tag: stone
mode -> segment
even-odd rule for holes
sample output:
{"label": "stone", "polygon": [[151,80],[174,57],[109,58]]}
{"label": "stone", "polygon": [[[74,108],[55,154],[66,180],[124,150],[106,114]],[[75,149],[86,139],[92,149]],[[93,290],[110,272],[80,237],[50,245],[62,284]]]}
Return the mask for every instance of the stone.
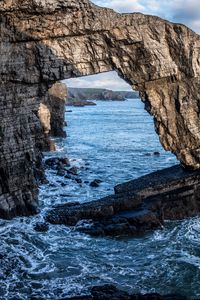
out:
{"label": "stone", "polygon": [[70,163],[68,158],[64,157],[52,157],[45,160],[45,165],[50,168],[59,170],[61,168],[70,167]]}
{"label": "stone", "polygon": [[56,174],[57,176],[61,176],[61,177],[65,176],[65,170],[61,168],[59,169],[58,170]]}
{"label": "stone", "polygon": [[190,300],[186,297],[178,294],[171,294],[164,296],[161,295],[157,293],[152,293],[141,295],[143,294],[131,294],[116,287],[116,286],[109,284],[102,286],[95,286],[91,288],[91,290],[90,295],[78,296],[70,298],[66,298],[62,300],[87,300],[85,299],[92,300]]}
{"label": "stone", "polygon": [[[45,217],[48,222],[55,224],[76,225],[77,230],[93,235],[107,235],[111,236],[122,235],[129,235],[136,236],[163,227],[166,220],[179,220],[200,215],[200,200],[199,196],[200,186],[200,170],[185,170],[179,165],[172,167],[143,176],[139,178],[115,187],[115,194],[98,200],[85,203],[70,207],[63,205],[62,208],[54,208],[49,211]],[[92,220],[91,226],[84,226],[84,223],[79,223],[80,220]]]}
{"label": "stone", "polygon": [[79,184],[83,183],[82,182],[82,179],[78,178],[75,178],[75,181]]}
{"label": "stone", "polygon": [[90,183],[91,188],[92,187],[99,187],[100,183],[102,183],[102,180],[98,179],[96,179],[94,180]]}
{"label": "stone", "polygon": [[[19,215],[35,213],[38,202],[38,185],[35,175],[36,164],[44,147],[49,150],[49,144],[44,145],[46,139],[51,131],[51,106],[53,111],[57,104],[50,105],[51,101],[48,91],[54,84],[65,79],[95,74],[114,70],[139,93],[147,111],[154,117],[156,131],[165,150],[173,152],[183,166],[195,169],[200,168],[200,125],[199,121],[200,79],[200,36],[185,26],[169,22],[158,17],[138,13],[128,14],[120,14],[110,9],[98,7],[88,0],[14,0],[1,0],[0,5],[1,31],[0,64],[0,204],[0,217],[9,218]],[[40,109],[43,105],[45,126],[42,125]],[[63,115],[63,102],[56,109]],[[61,134],[53,121],[55,128],[54,132]],[[58,120],[57,113],[55,120]]]}
{"label": "stone", "polygon": [[156,151],[152,154],[155,156],[160,156],[160,152]]}
{"label": "stone", "polygon": [[68,170],[67,171],[68,173],[73,175],[77,175],[78,173],[79,168],[74,166],[72,167]]}
{"label": "stone", "polygon": [[36,222],[38,223],[34,224],[34,230],[38,232],[47,232],[49,229],[49,225],[47,223],[43,222]]}

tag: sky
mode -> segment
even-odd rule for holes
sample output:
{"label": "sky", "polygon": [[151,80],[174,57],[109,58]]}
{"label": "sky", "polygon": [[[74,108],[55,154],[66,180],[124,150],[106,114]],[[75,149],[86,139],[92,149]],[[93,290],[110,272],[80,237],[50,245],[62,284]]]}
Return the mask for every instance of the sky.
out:
{"label": "sky", "polygon": [[[173,22],[185,24],[196,32],[200,34],[200,0],[93,0],[92,2],[100,6],[108,7],[114,9],[115,11],[128,13],[135,12],[140,12],[146,14],[156,15]],[[84,87],[105,88],[115,90],[131,90],[130,86],[121,79],[118,76],[116,72],[110,72],[101,74],[79,78],[67,80],[65,81],[68,87]]]}

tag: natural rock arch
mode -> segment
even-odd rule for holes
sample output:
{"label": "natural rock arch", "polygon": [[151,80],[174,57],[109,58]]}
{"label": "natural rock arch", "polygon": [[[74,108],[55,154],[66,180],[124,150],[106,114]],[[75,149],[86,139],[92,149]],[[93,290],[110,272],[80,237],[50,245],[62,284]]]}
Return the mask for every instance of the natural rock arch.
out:
{"label": "natural rock arch", "polygon": [[54,82],[72,77],[89,75],[114,70],[135,89],[139,91],[147,110],[154,116],[156,129],[159,135],[161,143],[166,150],[172,151],[183,164],[195,168],[200,168],[200,125],[199,121],[200,101],[200,37],[185,26],[168,22],[157,17],[140,14],[119,14],[109,9],[99,7],[86,0],[3,0],[0,4],[1,38],[0,74],[1,78],[0,108],[0,214],[3,218],[17,215],[35,213],[37,205],[37,183],[35,179],[35,174],[40,167],[40,152],[42,148],[43,134],[38,117],[39,103],[47,101],[47,91]]}

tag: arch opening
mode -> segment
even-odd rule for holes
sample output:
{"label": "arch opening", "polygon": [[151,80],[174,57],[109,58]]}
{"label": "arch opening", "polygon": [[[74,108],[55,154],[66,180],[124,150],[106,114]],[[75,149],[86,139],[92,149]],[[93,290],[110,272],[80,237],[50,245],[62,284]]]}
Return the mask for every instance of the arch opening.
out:
{"label": "arch opening", "polygon": [[[55,204],[61,204],[66,201],[66,197],[58,197],[62,190],[62,195],[71,194],[69,186],[70,184],[73,191],[73,197],[68,199],[71,201],[87,201],[97,199],[108,194],[111,194],[115,185],[138,177],[156,170],[161,169],[176,163],[176,159],[169,153],[167,153],[161,148],[158,137],[155,133],[153,119],[144,109],[144,103],[140,100],[138,92],[134,92],[131,87],[127,84],[118,76],[116,72],[110,72],[74,79],[62,81],[67,87],[69,99],[65,108],[65,122],[69,125],[63,129],[67,132],[67,139],[56,139],[58,152],[54,152],[47,155],[47,161],[51,162],[51,158],[68,159],[65,161],[70,162],[66,170],[60,168],[60,162],[58,162],[57,170],[52,160],[55,178],[54,182],[63,180],[61,188],[58,184],[58,188],[53,195],[57,195]],[[96,180],[100,180],[99,188],[95,189],[90,186]],[[70,181],[69,185],[65,182],[66,178]],[[50,181],[52,178],[52,171],[50,171]],[[77,186],[77,181],[82,184]],[[70,170],[72,167],[72,175]]]}

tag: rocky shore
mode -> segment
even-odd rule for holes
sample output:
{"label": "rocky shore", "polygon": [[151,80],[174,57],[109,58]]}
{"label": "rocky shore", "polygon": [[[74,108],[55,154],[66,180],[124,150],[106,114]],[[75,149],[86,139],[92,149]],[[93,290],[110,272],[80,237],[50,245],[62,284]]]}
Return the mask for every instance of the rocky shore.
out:
{"label": "rocky shore", "polygon": [[139,96],[137,92],[118,91],[114,91],[105,89],[82,88],[69,88],[68,91],[68,96],[66,101],[66,105],[69,106],[79,106],[79,107],[96,105],[95,101],[101,100],[106,101],[124,101],[129,98],[136,98]]}
{"label": "rocky shore", "polygon": [[130,91],[114,91],[106,89],[85,88],[69,88],[68,91],[68,96],[67,100],[66,105],[71,106],[80,106],[91,105],[95,105],[95,103],[91,101],[95,100],[116,101],[124,101],[129,98],[138,98],[138,93],[133,91],[129,92]]}
{"label": "rocky shore", "polygon": [[164,226],[165,220],[180,220],[184,218],[192,217],[200,215],[200,200],[199,196],[200,184],[200,170],[193,171],[185,170],[179,165],[152,173],[126,183],[119,185],[115,187],[115,194],[102,199],[82,204],[78,203],[67,203],[53,208],[46,214],[46,221],[55,224],[63,224],[72,226],[76,225],[76,229],[94,236],[105,235],[113,236],[120,235],[139,235]]}
{"label": "rocky shore", "polygon": [[184,296],[176,294],[170,294],[163,296],[157,293],[152,293],[143,295],[141,294],[130,294],[124,291],[119,289],[112,285],[103,285],[105,286],[101,286],[93,287],[91,290],[91,294],[90,295],[71,297],[73,298],[66,298],[63,300],[188,300],[188,298]]}

